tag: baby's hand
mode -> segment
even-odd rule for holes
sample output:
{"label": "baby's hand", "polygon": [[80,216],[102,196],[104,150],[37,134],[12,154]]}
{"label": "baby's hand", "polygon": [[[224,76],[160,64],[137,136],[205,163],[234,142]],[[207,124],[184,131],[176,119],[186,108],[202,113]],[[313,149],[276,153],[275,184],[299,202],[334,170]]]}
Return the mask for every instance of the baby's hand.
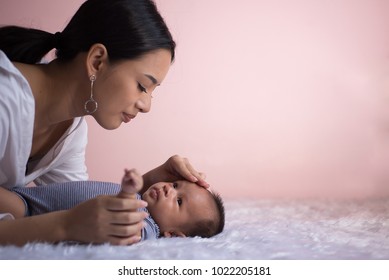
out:
{"label": "baby's hand", "polygon": [[143,185],[143,179],[141,175],[134,169],[129,170],[125,168],[125,173],[122,180],[121,186],[121,190],[118,195],[118,197],[123,198],[136,198],[136,193],[137,193],[142,189]]}

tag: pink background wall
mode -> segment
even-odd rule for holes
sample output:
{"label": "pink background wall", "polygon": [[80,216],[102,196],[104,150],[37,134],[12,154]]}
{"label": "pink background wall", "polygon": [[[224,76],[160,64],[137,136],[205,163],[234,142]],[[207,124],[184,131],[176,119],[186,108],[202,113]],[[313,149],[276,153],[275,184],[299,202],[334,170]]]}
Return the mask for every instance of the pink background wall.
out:
{"label": "pink background wall", "polygon": [[[180,154],[188,157],[197,168],[206,172],[211,185],[227,198],[240,197],[357,197],[389,195],[389,16],[389,0],[345,0],[331,1],[309,0],[158,0],[157,3],[177,42],[177,58],[165,82],[155,93],[151,112],[114,131],[105,131],[88,118],[90,126],[87,162],[91,179],[119,182],[124,167],[136,167],[142,173],[160,164],[173,154]],[[0,0],[0,24],[21,24],[54,32],[62,29],[67,21],[82,1],[24,0]]]}

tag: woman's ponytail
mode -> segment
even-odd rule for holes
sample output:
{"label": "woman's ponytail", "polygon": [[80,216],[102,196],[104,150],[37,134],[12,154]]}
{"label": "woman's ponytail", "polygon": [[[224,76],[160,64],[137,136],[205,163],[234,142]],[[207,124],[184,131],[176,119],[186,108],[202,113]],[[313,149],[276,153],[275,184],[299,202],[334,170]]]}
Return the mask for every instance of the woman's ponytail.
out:
{"label": "woman's ponytail", "polygon": [[59,38],[58,34],[52,34],[48,32],[36,29],[32,29],[15,26],[5,26],[0,28],[0,48],[7,56],[11,61],[32,64],[40,62],[43,57],[58,44]]}

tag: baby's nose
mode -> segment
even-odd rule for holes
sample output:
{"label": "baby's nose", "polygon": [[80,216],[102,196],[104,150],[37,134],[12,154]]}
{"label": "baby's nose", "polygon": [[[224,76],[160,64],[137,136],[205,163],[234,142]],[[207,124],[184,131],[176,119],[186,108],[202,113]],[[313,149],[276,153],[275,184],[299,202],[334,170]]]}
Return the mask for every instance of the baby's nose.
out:
{"label": "baby's nose", "polygon": [[173,183],[166,183],[164,186],[165,191],[167,196],[176,194],[176,189],[173,187]]}

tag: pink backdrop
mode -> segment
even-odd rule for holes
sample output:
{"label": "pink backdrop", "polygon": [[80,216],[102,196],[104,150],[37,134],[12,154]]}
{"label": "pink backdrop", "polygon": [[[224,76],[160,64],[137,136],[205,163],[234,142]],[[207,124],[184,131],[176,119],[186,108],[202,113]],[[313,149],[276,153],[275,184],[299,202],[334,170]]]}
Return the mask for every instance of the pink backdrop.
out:
{"label": "pink backdrop", "polygon": [[[106,131],[98,127],[92,119],[88,118],[90,130],[87,163],[91,179],[120,182],[123,167],[135,167],[142,173],[163,162],[171,155],[176,153],[188,157],[197,168],[207,173],[210,184],[226,198],[241,197],[261,198],[284,197],[359,197],[389,195],[389,64],[389,0],[347,0],[331,1],[309,0],[211,0],[158,0],[157,3],[177,42],[177,59],[163,85],[156,91],[151,112],[114,131]],[[0,0],[0,24],[21,24],[54,32],[62,29],[67,21],[82,1],[24,0]]]}

